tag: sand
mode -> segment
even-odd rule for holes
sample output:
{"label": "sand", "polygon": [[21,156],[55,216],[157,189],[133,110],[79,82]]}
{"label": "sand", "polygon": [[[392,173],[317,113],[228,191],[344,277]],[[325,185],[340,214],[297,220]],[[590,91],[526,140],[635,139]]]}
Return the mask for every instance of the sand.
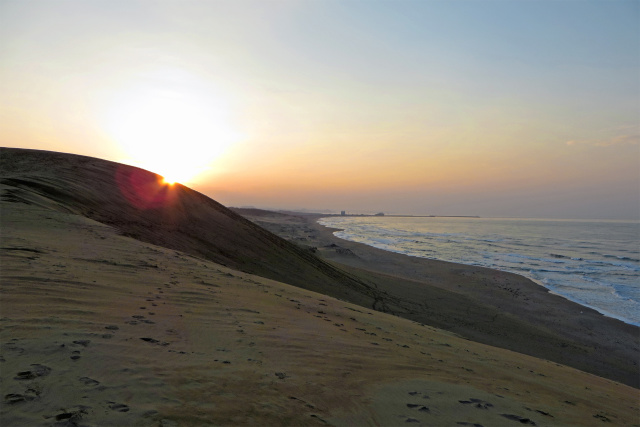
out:
{"label": "sand", "polygon": [[0,414],[3,426],[42,425],[404,425],[598,425],[607,420],[616,425],[631,425],[638,422],[637,389],[550,362],[464,340],[450,333],[288,285],[233,270],[214,263],[122,236],[117,230],[82,217],[22,204],[2,202],[2,391],[5,403]]}
{"label": "sand", "polygon": [[[192,211],[168,210],[174,220],[154,226],[144,209],[127,210],[125,205],[103,208],[98,200],[120,201],[106,174],[114,164],[72,156],[58,155],[48,164],[48,154],[37,153],[38,165],[29,162],[29,153],[0,151],[1,230],[0,257],[0,386],[3,403],[0,413],[1,425],[115,426],[250,425],[601,425],[639,425],[638,389],[561,364],[465,339],[459,334],[407,318],[413,307],[376,286],[385,286],[384,275],[333,263],[331,253],[366,260],[363,253],[340,252],[333,247],[315,251],[325,259],[315,259],[314,251],[285,242],[212,202],[200,209],[201,196],[181,189],[177,200]],[[274,248],[275,257],[242,263],[243,252],[219,255],[243,268],[264,268],[265,273],[285,275],[291,267],[293,282],[313,273],[310,286],[339,293],[340,299],[211,261],[221,248],[230,249],[235,238]],[[471,297],[434,285],[430,295],[441,295],[437,320],[443,322],[455,315],[453,296],[459,296],[463,317],[471,325],[493,308],[470,303]],[[220,238],[206,242],[212,252],[206,254],[179,225],[190,218],[195,228],[199,217],[216,220]],[[409,288],[410,278],[389,276],[389,282]],[[527,332],[535,327],[523,320],[510,328]],[[175,237],[186,250],[168,247]],[[79,180],[91,172],[102,180]],[[397,316],[373,309],[404,311]],[[347,303],[346,298],[360,299],[364,304]],[[10,157],[22,167],[6,166]],[[151,232],[145,235],[145,224],[150,224]]]}
{"label": "sand", "polygon": [[321,215],[292,213],[288,214],[250,209],[234,209],[258,224],[302,247],[312,248],[317,255],[346,271],[369,282],[381,292],[389,303],[387,309],[397,315],[425,324],[445,329],[472,340],[561,363],[636,387],[640,386],[640,328],[606,317],[595,311],[548,292],[545,288],[519,275],[483,268],[406,256],[385,251],[337,238],[333,234],[335,230],[316,224]]}

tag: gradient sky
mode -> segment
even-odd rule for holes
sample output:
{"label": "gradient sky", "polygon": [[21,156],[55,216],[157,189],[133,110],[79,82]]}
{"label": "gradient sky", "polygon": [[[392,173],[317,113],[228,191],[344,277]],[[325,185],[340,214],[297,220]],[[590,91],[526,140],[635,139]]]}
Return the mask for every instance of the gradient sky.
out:
{"label": "gradient sky", "polygon": [[0,145],[76,153],[135,164],[187,184],[226,205],[421,214],[570,218],[640,219],[640,1],[449,0],[397,1],[355,0],[248,1],[0,0]]}

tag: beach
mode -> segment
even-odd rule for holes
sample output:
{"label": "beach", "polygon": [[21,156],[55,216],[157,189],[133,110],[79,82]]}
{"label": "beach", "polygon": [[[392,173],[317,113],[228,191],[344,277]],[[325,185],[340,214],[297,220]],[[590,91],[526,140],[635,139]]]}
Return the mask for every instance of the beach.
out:
{"label": "beach", "polygon": [[640,236],[640,221],[581,220],[524,218],[399,217],[388,216],[331,216],[320,219],[319,223],[330,228],[342,229],[334,234],[341,239],[362,243],[381,249],[410,256],[484,267],[513,273],[529,278],[554,293],[604,314],[640,327],[640,248],[637,241]]}
{"label": "beach", "polygon": [[[0,415],[3,425],[83,426],[102,425],[180,426],[185,425],[600,425],[603,421],[619,425],[637,425],[637,327],[607,318],[561,298],[519,276],[476,267],[412,258],[337,239],[312,216],[238,210],[234,213],[202,195],[181,185],[164,190],[151,173],[97,159],[53,153],[3,149],[0,153],[0,176],[2,235],[0,385],[4,402]],[[142,199],[136,188],[172,197]],[[119,180],[117,170],[141,179]]]}
{"label": "beach", "polygon": [[395,296],[395,314],[457,333],[469,339],[566,364],[637,387],[640,379],[638,361],[640,338],[637,327],[602,315],[595,311],[548,292],[545,288],[519,275],[478,267],[413,257],[386,251],[335,237],[333,233],[337,231],[318,224],[321,215],[236,209],[241,213],[278,235],[314,250],[321,257],[374,282],[392,301]]}

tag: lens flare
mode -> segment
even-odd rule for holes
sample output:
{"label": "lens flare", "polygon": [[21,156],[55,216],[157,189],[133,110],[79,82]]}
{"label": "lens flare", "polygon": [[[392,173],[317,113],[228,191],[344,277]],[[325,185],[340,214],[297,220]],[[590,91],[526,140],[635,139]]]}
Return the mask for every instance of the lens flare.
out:
{"label": "lens flare", "polygon": [[183,183],[191,182],[200,174],[209,170],[210,164],[234,143],[240,139],[240,134],[233,128],[227,104],[222,97],[204,91],[200,92],[192,90],[172,90],[144,87],[123,92],[111,108],[107,125],[109,133],[121,146],[128,157],[119,161],[143,168],[162,175],[166,184]]}

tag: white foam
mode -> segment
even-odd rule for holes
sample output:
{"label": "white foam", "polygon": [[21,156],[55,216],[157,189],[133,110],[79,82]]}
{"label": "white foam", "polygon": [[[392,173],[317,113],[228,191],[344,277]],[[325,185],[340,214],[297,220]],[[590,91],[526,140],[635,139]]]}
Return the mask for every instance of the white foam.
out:
{"label": "white foam", "polygon": [[640,254],[636,246],[628,238],[629,230],[625,228],[635,224],[588,222],[472,219],[412,218],[333,217],[319,220],[319,224],[343,230],[335,233],[337,237],[361,243],[384,250],[411,256],[443,260],[498,269],[524,275],[563,297],[598,311],[610,317],[618,318],[632,324],[640,324],[640,284],[637,278],[640,271]]}

